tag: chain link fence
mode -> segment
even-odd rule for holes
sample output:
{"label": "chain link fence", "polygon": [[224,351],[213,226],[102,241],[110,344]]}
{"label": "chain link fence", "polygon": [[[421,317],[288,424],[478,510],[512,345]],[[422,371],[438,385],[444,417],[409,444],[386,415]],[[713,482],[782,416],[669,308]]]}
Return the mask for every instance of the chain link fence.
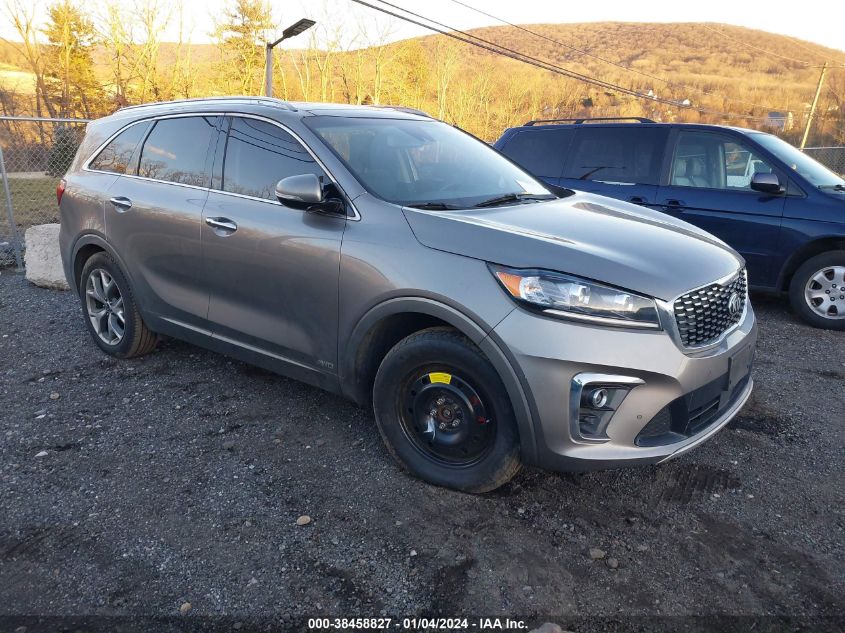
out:
{"label": "chain link fence", "polygon": [[845,147],[813,147],[804,149],[805,153],[824,165],[841,176],[845,177]]}
{"label": "chain link fence", "polygon": [[[83,137],[87,120],[0,116],[0,202],[6,209],[0,216],[0,266],[19,265],[25,229],[34,225],[59,221],[55,194],[58,181],[66,172]],[[804,149],[806,153],[839,174],[845,175],[845,147],[813,147]]]}
{"label": "chain link fence", "polygon": [[60,178],[65,174],[83,137],[87,120],[0,116],[0,203],[6,208],[0,219],[0,266],[20,264],[20,254],[25,230],[34,225],[59,221],[56,199],[56,187]]}

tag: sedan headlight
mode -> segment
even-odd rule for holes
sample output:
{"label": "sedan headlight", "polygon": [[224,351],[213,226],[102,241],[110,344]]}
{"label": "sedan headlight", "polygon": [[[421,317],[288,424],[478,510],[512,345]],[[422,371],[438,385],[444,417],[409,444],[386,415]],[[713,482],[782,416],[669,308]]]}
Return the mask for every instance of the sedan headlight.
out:
{"label": "sedan headlight", "polygon": [[656,305],[653,299],[591,281],[564,274],[532,269],[513,269],[490,264],[491,270],[506,291],[516,300],[550,315],[608,325],[630,327],[660,329],[660,324]]}

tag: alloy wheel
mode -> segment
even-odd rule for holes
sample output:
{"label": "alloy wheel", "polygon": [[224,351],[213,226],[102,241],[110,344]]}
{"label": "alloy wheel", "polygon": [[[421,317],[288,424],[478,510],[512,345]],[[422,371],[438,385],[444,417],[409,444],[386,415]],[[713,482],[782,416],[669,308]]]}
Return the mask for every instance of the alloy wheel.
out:
{"label": "alloy wheel", "polygon": [[86,281],[86,311],[94,330],[102,341],[110,346],[118,345],[123,339],[126,328],[123,297],[114,278],[105,270],[97,268],[90,272]]}

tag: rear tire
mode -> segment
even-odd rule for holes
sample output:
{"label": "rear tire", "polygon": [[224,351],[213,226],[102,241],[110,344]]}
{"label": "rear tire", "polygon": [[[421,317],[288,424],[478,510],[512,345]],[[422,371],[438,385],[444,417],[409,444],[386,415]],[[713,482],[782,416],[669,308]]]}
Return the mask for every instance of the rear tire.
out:
{"label": "rear tire", "polygon": [[86,261],[80,276],[79,290],[81,305],[86,326],[94,341],[105,353],[120,358],[131,358],[146,354],[154,350],[157,342],[157,335],[148,329],[140,314],[130,287],[125,275],[111,256],[103,251],[92,256]]}
{"label": "rear tire", "polygon": [[845,250],[835,250],[816,255],[805,262],[794,272],[789,289],[789,298],[793,309],[800,318],[814,327],[835,330],[845,330]]}
{"label": "rear tire", "polygon": [[391,349],[381,363],[374,382],[373,401],[376,421],[383,440],[394,459],[412,474],[433,484],[467,492],[480,493],[495,489],[510,480],[520,469],[520,445],[514,415],[502,381],[493,367],[472,342],[458,332],[449,328],[432,328],[408,336]]}

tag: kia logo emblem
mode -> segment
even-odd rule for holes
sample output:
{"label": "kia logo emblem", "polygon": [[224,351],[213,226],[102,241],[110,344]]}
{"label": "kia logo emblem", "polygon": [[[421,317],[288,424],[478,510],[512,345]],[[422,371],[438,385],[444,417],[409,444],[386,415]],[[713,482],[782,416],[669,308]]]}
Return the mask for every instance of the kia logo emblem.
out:
{"label": "kia logo emblem", "polygon": [[743,307],[742,303],[742,299],[738,292],[733,292],[730,296],[728,302],[728,308],[730,315],[734,317],[738,316],[741,312]]}

